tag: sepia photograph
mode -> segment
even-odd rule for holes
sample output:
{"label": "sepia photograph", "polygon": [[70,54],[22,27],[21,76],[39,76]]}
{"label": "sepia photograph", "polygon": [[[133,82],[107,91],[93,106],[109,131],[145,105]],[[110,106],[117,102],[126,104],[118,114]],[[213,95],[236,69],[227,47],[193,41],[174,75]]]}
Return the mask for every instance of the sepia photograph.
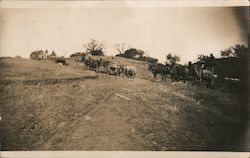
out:
{"label": "sepia photograph", "polygon": [[191,151],[250,152],[250,142],[248,78],[249,74],[248,61],[249,15],[248,6],[167,6],[162,2],[152,3],[117,1],[72,2],[68,5],[58,5],[59,1],[50,2],[19,3],[15,5],[3,1],[0,11],[0,151]]}

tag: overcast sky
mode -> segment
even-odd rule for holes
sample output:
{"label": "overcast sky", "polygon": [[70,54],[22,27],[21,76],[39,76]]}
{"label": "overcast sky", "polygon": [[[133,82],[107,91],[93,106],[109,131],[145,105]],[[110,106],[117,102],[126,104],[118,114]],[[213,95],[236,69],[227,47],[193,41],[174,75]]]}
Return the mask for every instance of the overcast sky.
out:
{"label": "overcast sky", "polygon": [[184,7],[142,8],[144,7],[136,8],[95,8],[75,8],[19,9],[1,9],[0,13],[1,17],[0,26],[1,39],[0,44],[0,56],[13,56],[18,55],[28,58],[30,53],[35,50],[48,49],[50,53],[53,49],[57,55],[68,56],[73,53],[84,50],[83,45],[93,38],[106,44],[105,55],[113,55],[117,53],[113,47],[114,43],[125,43],[130,46],[136,48],[146,51],[148,55],[157,58],[164,63],[166,55],[170,52],[180,56],[182,63],[195,60],[198,54],[208,54],[213,53],[217,56],[219,56],[220,51],[238,43],[247,44],[247,30],[241,27],[233,9],[229,7],[208,7],[204,8],[198,7],[192,8]]}

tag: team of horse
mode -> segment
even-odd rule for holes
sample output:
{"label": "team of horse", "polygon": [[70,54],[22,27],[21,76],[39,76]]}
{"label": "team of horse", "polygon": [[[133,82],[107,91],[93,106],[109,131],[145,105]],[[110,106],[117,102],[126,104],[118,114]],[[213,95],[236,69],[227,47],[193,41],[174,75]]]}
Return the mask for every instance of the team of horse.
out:
{"label": "team of horse", "polygon": [[[175,64],[177,63],[169,64],[160,64],[162,63],[149,64],[149,70],[153,73],[153,77],[156,79],[159,74],[162,81],[166,81],[168,75],[171,77],[172,82],[177,82],[182,80],[185,83],[190,81],[193,83],[200,84],[204,83],[209,87],[214,88],[216,85],[216,78],[219,82],[219,77],[213,73],[212,69],[205,68],[204,63],[201,62],[191,63],[187,65]],[[121,65],[123,64],[118,64],[112,61],[100,58],[99,59],[86,55],[81,55],[74,59],[77,62],[83,62],[88,69],[94,71],[98,73],[103,73],[111,75],[121,76],[125,76],[129,78],[135,78],[136,74],[135,68],[131,66]],[[37,60],[48,60],[50,59],[57,63],[64,65],[68,65],[65,59],[56,57],[50,56],[47,51],[35,51],[31,53],[30,58]]]}
{"label": "team of horse", "polygon": [[88,69],[94,71],[98,73],[103,73],[111,75],[121,76],[125,76],[129,78],[135,78],[136,73],[135,68],[131,66],[127,66],[120,64],[116,64],[111,61],[100,58],[101,59],[96,59],[89,57],[91,56],[84,55],[82,55],[74,61],[79,62],[84,62]]}
{"label": "team of horse", "polygon": [[165,65],[160,63],[152,64],[149,65],[149,69],[153,74],[155,80],[158,74],[161,76],[161,80],[164,81],[166,80],[167,76],[171,76],[172,82],[177,82],[182,80],[185,83],[189,81],[193,82],[191,83],[201,84],[203,83],[207,85],[207,87],[209,87],[214,88],[215,84],[215,80],[217,76],[212,71],[207,68],[204,68],[204,64],[198,62],[193,64],[189,63],[189,65],[183,65],[174,63],[170,65],[168,64]]}

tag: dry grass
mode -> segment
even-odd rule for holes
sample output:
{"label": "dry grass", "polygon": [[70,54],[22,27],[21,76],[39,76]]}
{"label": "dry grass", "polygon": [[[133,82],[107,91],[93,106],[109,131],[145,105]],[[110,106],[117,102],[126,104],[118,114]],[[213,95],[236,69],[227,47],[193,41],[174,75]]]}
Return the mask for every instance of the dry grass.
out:
{"label": "dry grass", "polygon": [[[134,62],[138,74],[136,79],[130,79],[114,76],[99,74],[97,79],[91,79],[46,85],[28,85],[24,83],[18,83],[5,85],[1,84],[1,95],[0,102],[3,120],[1,128],[2,134],[2,149],[5,150],[232,150],[243,150],[237,141],[242,133],[244,109],[240,102],[238,94],[231,94],[181,83],[173,84],[169,80],[165,82],[152,82],[152,74],[149,73],[143,62],[136,62],[126,59],[117,58],[116,61],[131,64]],[[1,75],[6,79],[18,78],[24,74],[26,74],[24,79],[36,78],[58,78],[67,76],[72,77],[79,75],[91,75],[92,72],[77,69],[71,64],[69,67],[61,66],[46,62],[33,61],[22,59],[5,59],[1,61]],[[130,99],[130,100],[117,96],[116,93]]]}

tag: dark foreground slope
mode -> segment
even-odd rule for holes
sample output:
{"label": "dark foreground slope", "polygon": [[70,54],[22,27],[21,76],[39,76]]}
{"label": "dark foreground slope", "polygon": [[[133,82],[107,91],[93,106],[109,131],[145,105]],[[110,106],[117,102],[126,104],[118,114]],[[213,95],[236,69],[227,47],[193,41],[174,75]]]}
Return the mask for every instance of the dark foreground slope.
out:
{"label": "dark foreground slope", "polygon": [[[177,83],[173,84],[169,81],[163,83],[159,82],[153,82],[142,77],[131,79],[124,78],[116,76],[97,74],[98,78],[85,78],[62,82],[55,82],[52,84],[41,84],[37,83],[31,84],[22,81],[0,84],[1,92],[0,101],[2,117],[1,126],[1,146],[2,150],[244,150],[244,141],[242,138],[244,134],[244,117],[247,112],[244,108],[239,94],[231,94],[195,86],[188,84]],[[1,75],[6,80],[10,80],[14,78],[22,78],[22,80],[29,80],[38,77],[39,79],[73,77],[97,75],[87,71],[53,64],[49,62],[35,61],[20,59],[10,59],[1,59]],[[145,71],[138,74],[148,73],[141,76],[150,76],[149,72]],[[137,68],[138,72],[142,69]]]}

